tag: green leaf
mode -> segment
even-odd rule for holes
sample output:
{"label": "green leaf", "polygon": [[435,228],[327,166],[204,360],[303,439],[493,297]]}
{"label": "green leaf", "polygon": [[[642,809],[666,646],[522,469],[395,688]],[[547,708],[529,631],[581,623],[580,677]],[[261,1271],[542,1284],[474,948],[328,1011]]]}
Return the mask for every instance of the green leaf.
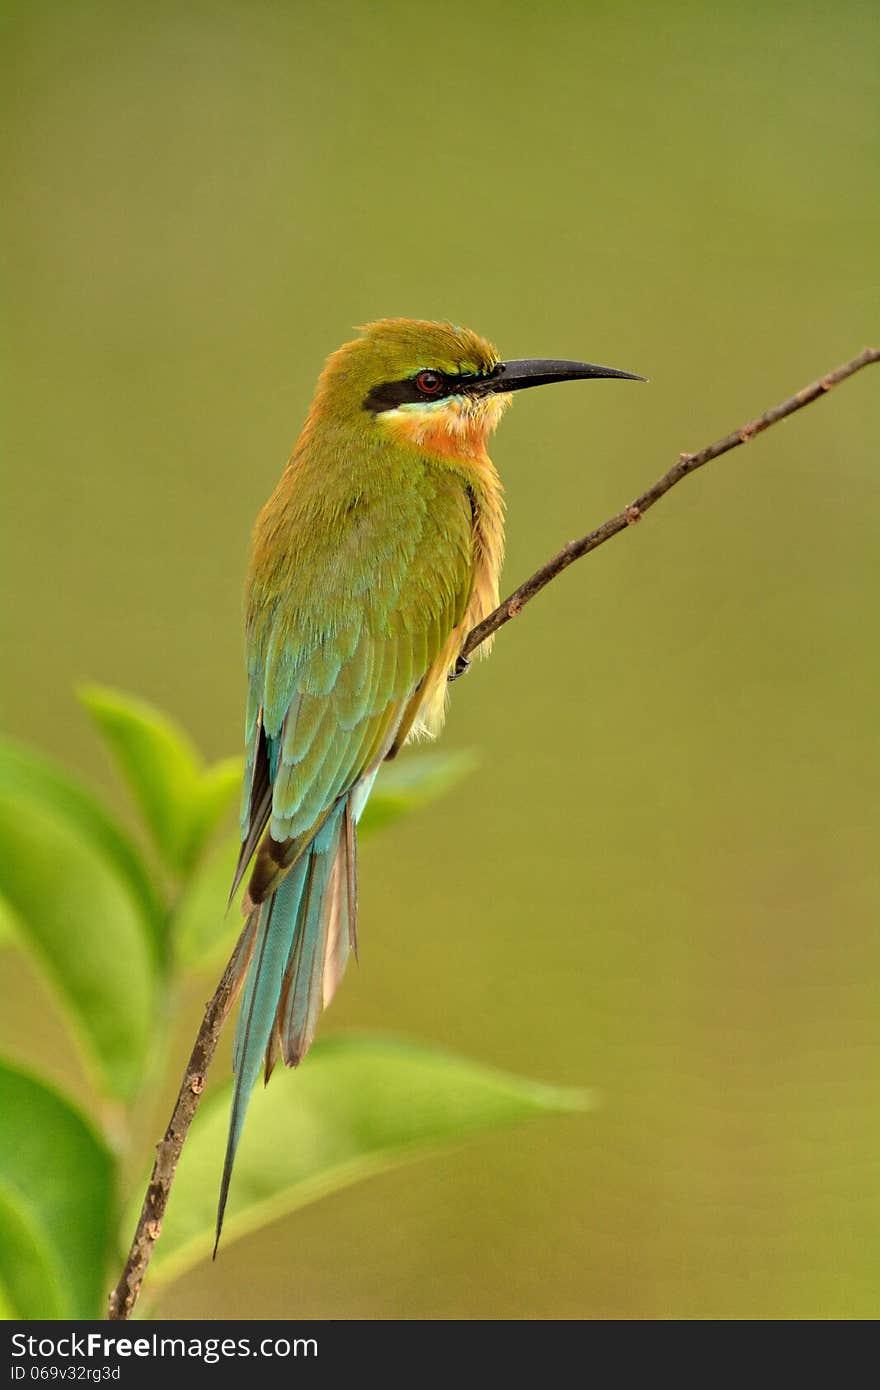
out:
{"label": "green leaf", "polygon": [[91,685],[79,690],[80,698],[108,745],[142,815],[166,867],[176,876],[188,873],[202,851],[207,840],[239,790],[242,762],[230,758],[205,771],[200,757],[190,739],[172,720],[149,704],[122,693]]}
{"label": "green leaf", "polygon": [[67,1011],[77,1035],[85,1042],[88,1056],[98,1062],[107,1086],[116,1095],[127,1096],[136,1088],[150,1039],[155,966],[143,927],[140,905],[133,896],[127,881],[94,843],[53,807],[0,790],[0,892],[15,915],[18,937],[34,954]]}
{"label": "green leaf", "polygon": [[237,902],[226,908],[240,847],[240,837],[235,834],[224,839],[217,848],[210,850],[202,860],[188,881],[175,912],[171,930],[176,958],[183,966],[196,965],[203,967],[221,956],[230,954],[242,927],[242,918]]}
{"label": "green leaf", "polygon": [[[235,1169],[223,1235],[224,1244],[333,1191],[475,1133],[514,1124],[540,1114],[583,1110],[590,1102],[583,1092],[553,1087],[509,1075],[442,1052],[394,1039],[364,1035],[334,1038],[316,1046],[301,1069],[276,1072],[268,1088],[255,1088]],[[228,1121],[230,1090],[224,1086],[202,1106],[185,1147],[152,1266],[155,1281],[169,1282],[210,1253]]]}
{"label": "green leaf", "polygon": [[118,692],[90,684],[77,693],[114,755],[119,769],[144,817],[146,824],[167,867],[177,873],[183,870],[189,848],[193,809],[199,795],[200,770],[198,756],[188,737],[171,720],[148,704]]}
{"label": "green leaf", "polygon": [[0,1321],[8,1321],[20,1319],[20,1314],[17,1307],[12,1302],[8,1291],[0,1281]]}
{"label": "green leaf", "polygon": [[98,1317],[102,1310],[106,1263],[111,1232],[115,1173],[112,1155],[79,1112],[69,1102],[38,1080],[7,1063],[0,1062],[0,1276],[8,1302],[25,1318],[49,1317],[53,1305],[61,1318],[84,1319]]}
{"label": "green leaf", "polygon": [[478,764],[478,758],[470,751],[463,750],[450,753],[422,752],[404,756],[383,766],[362,816],[359,829],[362,834],[386,827],[410,812],[436,799],[472,772]]}
{"label": "green leaf", "polygon": [[240,801],[244,769],[243,757],[229,757],[209,766],[202,776],[198,798],[194,808],[192,837],[196,854],[200,853],[232,805]]}
{"label": "green leaf", "polygon": [[16,915],[6,900],[0,894],[0,948],[18,939],[20,930],[17,926]]}
{"label": "green leaf", "polygon": [[69,1316],[69,1307],[58,1268],[48,1241],[19,1194],[0,1178],[0,1286],[3,1296],[0,1305],[0,1317],[22,1319],[28,1318],[54,1320]]}
{"label": "green leaf", "polygon": [[149,871],[139,851],[96,798],[72,776],[29,748],[7,739],[0,739],[0,792],[42,802],[61,815],[106,858],[127,884],[142,912],[145,926],[158,961],[163,957],[166,913]]}

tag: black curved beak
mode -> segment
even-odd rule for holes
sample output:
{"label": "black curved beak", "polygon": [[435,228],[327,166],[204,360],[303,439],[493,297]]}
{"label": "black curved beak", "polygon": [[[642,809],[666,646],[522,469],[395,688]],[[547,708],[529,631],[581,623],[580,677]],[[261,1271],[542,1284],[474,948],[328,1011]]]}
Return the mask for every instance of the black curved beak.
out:
{"label": "black curved beak", "polygon": [[602,378],[616,378],[640,381],[647,381],[644,377],[624,371],[595,364],[574,361],[550,359],[523,359],[499,363],[492,375],[479,383],[479,390],[489,393],[506,393],[541,385],[563,381]]}

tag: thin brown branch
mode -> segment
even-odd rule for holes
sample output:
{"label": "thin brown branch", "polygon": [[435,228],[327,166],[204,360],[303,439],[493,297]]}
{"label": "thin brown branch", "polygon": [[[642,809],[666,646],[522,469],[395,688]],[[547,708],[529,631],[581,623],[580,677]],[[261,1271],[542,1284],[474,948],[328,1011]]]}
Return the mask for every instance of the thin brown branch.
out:
{"label": "thin brown branch", "polygon": [[679,482],[713,459],[748,442],[760,433],[824,395],[833,387],[868,365],[880,361],[880,350],[867,348],[863,352],[738,429],[693,454],[682,454],[674,465],[656,482],[620,512],[580,539],[569,542],[551,559],[508,596],[500,605],[469,633],[460,657],[466,660],[480,644],[522,611],[523,607],[552,580],[575,561],[595,550],[613,537],[634,524]]}
{"label": "thin brown branch", "polygon": [[108,1320],[126,1320],[131,1316],[156,1242],[161,1234],[162,1223],[181,1152],[204,1090],[206,1074],[214,1055],[225,1020],[234,1000],[240,976],[239,953],[244,937],[244,931],[214,994],[208,1004],[192,1050],[170,1120],[163,1139],[156,1147],[156,1156],[134,1237],[122,1274],[108,1301]]}
{"label": "thin brown branch", "polygon": [[[240,942],[205,1012],[165,1136],[157,1148],[154,1166],[128,1258],[120,1280],[109,1297],[108,1316],[113,1321],[131,1317],[161,1226],[181,1152],[204,1089],[205,1077],[234,997],[238,979]],[[663,476],[622,511],[580,539],[566,544],[550,561],[532,575],[468,635],[461,655],[465,660],[483,641],[516,616],[537,593],[572,563],[640,520],[643,514],[680,481],[711,460],[753,439],[756,435],[815,400],[864,367],[880,360],[880,350],[865,349],[862,353],[737,430],[694,454],[684,454]]]}

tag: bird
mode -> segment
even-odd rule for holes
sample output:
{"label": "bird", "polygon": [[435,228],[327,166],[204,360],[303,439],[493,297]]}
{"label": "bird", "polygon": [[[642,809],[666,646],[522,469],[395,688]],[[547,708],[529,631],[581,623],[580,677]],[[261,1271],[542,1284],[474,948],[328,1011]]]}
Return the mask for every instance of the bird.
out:
{"label": "bird", "polygon": [[311,1046],[321,1009],[330,1003],[351,955],[357,953],[357,825],[379,770],[408,740],[440,733],[449,690],[468,633],[498,605],[504,534],[502,484],[487,451],[488,439],[517,391],[561,381],[602,378],[644,379],[632,373],[579,361],[548,359],[503,360],[491,343],[469,329],[444,322],[389,317],[369,324],[325,361],[306,421],[282,476],[255,524],[246,605],[247,698],[241,846],[229,902],[248,874],[242,909],[246,920],[232,963],[233,988],[242,994],[233,1048],[233,1096],[216,1223],[215,1256],[248,1101],[261,1070],[267,1083],[278,1058],[298,1066]]}

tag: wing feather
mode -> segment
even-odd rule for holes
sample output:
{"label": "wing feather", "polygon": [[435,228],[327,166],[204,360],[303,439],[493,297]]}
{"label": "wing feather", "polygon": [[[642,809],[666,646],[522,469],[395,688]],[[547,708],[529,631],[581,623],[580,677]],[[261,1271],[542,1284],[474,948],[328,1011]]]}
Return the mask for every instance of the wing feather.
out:
{"label": "wing feather", "polygon": [[[239,880],[268,823],[269,833],[258,852],[251,889],[256,902],[298,858],[338,801],[377,767],[399,737],[401,742],[415,719],[426,677],[432,675],[468,602],[473,583],[472,516],[464,487],[452,475],[437,482],[433,506],[421,498],[411,517],[403,521],[386,507],[380,514],[385,528],[360,554],[348,540],[322,566],[311,556],[298,564],[293,544],[284,559],[288,596],[253,598],[249,616],[251,700],[258,713],[250,716],[250,792],[246,798]],[[303,576],[306,562],[317,576],[314,588],[305,587]],[[372,583],[362,572],[373,564]],[[308,537],[301,539],[305,558]]]}

